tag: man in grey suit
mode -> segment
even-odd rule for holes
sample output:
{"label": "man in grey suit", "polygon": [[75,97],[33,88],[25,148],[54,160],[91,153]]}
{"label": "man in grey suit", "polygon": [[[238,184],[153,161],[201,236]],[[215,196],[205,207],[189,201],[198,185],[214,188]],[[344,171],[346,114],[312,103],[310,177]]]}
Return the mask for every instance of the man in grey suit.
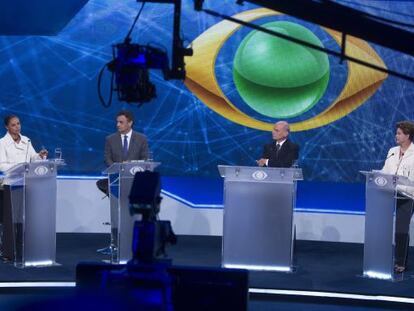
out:
{"label": "man in grey suit", "polygon": [[[112,134],[106,137],[105,143],[104,160],[106,165],[109,166],[117,162],[123,162],[137,160],[147,160],[149,152],[148,143],[146,137],[142,134],[132,130],[134,119],[134,117],[131,111],[121,110],[116,117],[116,124],[118,132]],[[97,180],[97,187],[105,193],[108,194],[108,179]]]}

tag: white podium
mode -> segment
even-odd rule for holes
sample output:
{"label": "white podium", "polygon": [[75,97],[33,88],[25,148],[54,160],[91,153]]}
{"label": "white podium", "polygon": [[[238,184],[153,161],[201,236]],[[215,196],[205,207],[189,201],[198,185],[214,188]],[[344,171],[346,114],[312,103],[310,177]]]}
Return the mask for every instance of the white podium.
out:
{"label": "white podium", "polygon": [[148,170],[153,171],[155,167],[159,166],[160,162],[153,162],[136,161],[132,162],[115,163],[106,169],[103,173],[108,175],[110,205],[111,225],[111,248],[112,250],[111,263],[117,264],[121,264],[125,263],[132,258],[132,239],[134,223],[135,218],[132,217],[129,212],[129,196],[134,178],[136,172]]}
{"label": "white podium", "polygon": [[303,179],[301,168],[276,168],[233,166],[218,166],[221,176],[225,178],[224,183],[224,213],[222,259],[222,266],[229,268],[242,268],[252,270],[292,271],[293,265],[293,213],[296,202],[296,181]]}
{"label": "white podium", "polygon": [[363,260],[363,275],[370,278],[391,279],[395,279],[394,268],[394,246],[395,216],[396,202],[398,193],[397,190],[404,192],[404,187],[414,187],[414,182],[410,181],[407,177],[395,175],[384,174],[379,171],[361,171],[366,177],[365,217],[364,255]]}
{"label": "white podium", "polygon": [[4,231],[9,235],[5,240],[3,256],[12,259],[15,266],[19,267],[40,266],[48,266],[56,264],[56,213],[57,191],[56,181],[57,171],[57,166],[64,163],[60,162],[46,160],[35,162],[18,164],[6,171],[4,181],[5,187],[10,189],[9,193],[11,206],[11,228],[7,229],[7,224]]}

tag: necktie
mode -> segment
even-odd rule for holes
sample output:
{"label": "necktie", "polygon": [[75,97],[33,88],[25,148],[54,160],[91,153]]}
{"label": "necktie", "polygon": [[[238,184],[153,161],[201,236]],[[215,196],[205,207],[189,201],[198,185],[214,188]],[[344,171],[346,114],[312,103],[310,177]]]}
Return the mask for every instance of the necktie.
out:
{"label": "necktie", "polygon": [[276,156],[278,159],[279,150],[280,152],[280,146],[281,148],[280,144],[277,143],[276,146]]}
{"label": "necktie", "polygon": [[125,159],[127,158],[128,148],[128,136],[126,135],[124,135],[123,148],[123,158]]}

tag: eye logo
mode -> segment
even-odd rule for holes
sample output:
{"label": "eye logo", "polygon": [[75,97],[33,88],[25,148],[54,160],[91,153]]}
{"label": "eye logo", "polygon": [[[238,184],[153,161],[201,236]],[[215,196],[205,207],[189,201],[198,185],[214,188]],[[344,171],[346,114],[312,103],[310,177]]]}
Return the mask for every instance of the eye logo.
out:
{"label": "eye logo", "polygon": [[[329,79],[329,62],[328,57],[325,53],[284,40],[259,31],[253,31],[242,41],[236,53],[234,61],[233,77],[236,88],[243,99],[251,108],[263,115],[275,118],[287,118],[299,115],[313,107],[322,96],[327,87]],[[323,47],[322,42],[309,30],[303,26],[287,21],[270,22],[262,26],[267,29],[288,34],[304,41]]]}
{"label": "eye logo", "polygon": [[[300,115],[313,107],[325,92],[329,79],[329,64],[326,54],[309,49],[307,53],[303,53],[304,49],[293,43],[282,42],[260,32],[251,32],[241,43],[236,53],[233,66],[233,80],[237,90],[247,105],[264,116],[276,118],[287,118]],[[222,21],[209,28],[192,42],[194,56],[186,58],[186,86],[209,108],[233,122],[256,129],[270,131],[273,124],[258,120],[239,110],[225,95],[219,85],[215,73],[215,63],[220,49],[232,34],[239,29],[240,25],[227,21]],[[317,115],[306,120],[290,123],[290,131],[302,131],[327,125],[345,116],[360,106],[376,92],[386,78],[386,74],[365,67],[352,62],[347,62],[348,74],[346,85],[334,101],[324,110]],[[346,53],[350,56],[385,68],[385,64],[372,48],[365,41],[348,36]],[[291,22],[280,21],[265,24],[263,27],[280,32],[287,33],[316,45],[322,45],[318,38],[305,27]],[[249,23],[260,18],[280,15],[280,13],[266,9],[260,8],[236,14],[234,17]],[[340,46],[341,42],[341,33],[322,27]],[[249,63],[249,57],[253,52],[261,56],[260,65]],[[272,63],[277,56],[283,57],[289,54],[289,60],[282,59],[276,63]],[[307,56],[313,61],[304,65],[303,58]],[[278,74],[270,74],[276,70]]]}
{"label": "eye logo", "polygon": [[260,170],[256,170],[258,171],[253,172],[252,177],[253,179],[258,180],[263,180],[267,178],[268,176],[266,172]]}
{"label": "eye logo", "polygon": [[139,166],[135,166],[130,169],[130,174],[133,175],[134,175],[138,172],[142,172],[145,170],[141,167]]}
{"label": "eye logo", "polygon": [[35,168],[34,173],[39,176],[42,176],[47,174],[49,170],[48,169],[46,166],[39,166]]}
{"label": "eye logo", "polygon": [[374,183],[375,181],[375,184],[381,187],[383,187],[387,185],[387,180],[383,177],[380,176],[380,177],[375,178]]}

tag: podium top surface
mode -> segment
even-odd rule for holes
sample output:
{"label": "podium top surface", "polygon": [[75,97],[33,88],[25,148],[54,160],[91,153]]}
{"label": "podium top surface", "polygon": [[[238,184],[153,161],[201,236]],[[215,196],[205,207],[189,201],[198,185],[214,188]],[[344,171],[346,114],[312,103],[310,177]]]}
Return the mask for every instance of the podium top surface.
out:
{"label": "podium top surface", "polygon": [[252,181],[267,182],[291,182],[299,180],[303,180],[303,174],[301,168],[279,168],[269,167],[247,166],[238,166],[218,165],[218,169],[221,176],[228,180]]}
{"label": "podium top surface", "polygon": [[359,172],[366,176],[366,187],[373,188],[382,191],[396,191],[410,198],[414,199],[414,181],[407,176],[388,174],[386,174],[381,171],[374,170],[372,171],[361,171]]}
{"label": "podium top surface", "polygon": [[[412,187],[414,187],[414,181],[412,180],[407,176],[391,174],[386,174],[379,170],[374,170],[370,171],[361,171],[359,172],[367,177],[367,181],[369,181],[369,179],[381,177],[385,179],[386,180],[392,180],[395,185],[402,185]],[[380,179],[379,181],[378,179],[377,183],[381,183]]]}
{"label": "podium top surface", "polygon": [[140,161],[118,162],[114,163],[102,172],[104,173],[102,174],[117,174],[123,171],[130,171],[133,176],[136,172],[141,171],[149,170],[151,171],[158,166],[162,163],[160,162],[144,161],[138,160]]}
{"label": "podium top surface", "polygon": [[44,159],[46,160],[37,160],[32,162],[28,162],[18,163],[3,173],[6,177],[10,176],[14,176],[28,173],[32,172],[39,173],[35,175],[46,175],[50,171],[55,171],[57,166],[65,165],[63,161],[59,161]]}
{"label": "podium top surface", "polygon": [[42,179],[42,180],[47,179],[56,180],[57,172],[57,166],[64,165],[63,161],[45,160],[39,160],[28,163],[19,163],[15,165],[8,170],[4,173],[4,177],[3,184],[7,185],[22,186],[28,183],[29,180]]}

